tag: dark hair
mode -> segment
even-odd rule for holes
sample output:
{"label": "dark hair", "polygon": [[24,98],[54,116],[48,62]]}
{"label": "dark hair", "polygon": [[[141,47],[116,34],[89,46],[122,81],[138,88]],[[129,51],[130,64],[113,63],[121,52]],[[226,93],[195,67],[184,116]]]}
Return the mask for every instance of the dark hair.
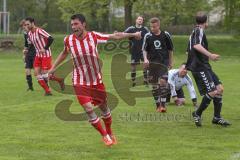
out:
{"label": "dark hair", "polygon": [[82,23],[86,22],[85,16],[81,14],[75,14],[71,16],[71,20],[77,19]]}
{"label": "dark hair", "polygon": [[160,23],[160,19],[156,17],[154,17],[150,19],[150,23]]}
{"label": "dark hair", "polygon": [[26,20],[24,21],[28,21],[32,23],[36,23],[35,22],[34,18],[30,17],[28,17],[24,19]]}
{"label": "dark hair", "polygon": [[196,23],[198,24],[202,24],[207,22],[207,15],[203,12],[198,12],[196,15]]}

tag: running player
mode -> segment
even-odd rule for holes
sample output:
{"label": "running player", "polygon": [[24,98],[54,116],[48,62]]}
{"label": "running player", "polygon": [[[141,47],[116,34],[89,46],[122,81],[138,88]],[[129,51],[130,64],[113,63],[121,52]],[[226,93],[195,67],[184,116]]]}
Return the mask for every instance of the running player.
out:
{"label": "running player", "polygon": [[[128,38],[132,37],[141,38],[141,32],[131,33],[126,33],[120,32],[112,34],[102,34],[97,32],[91,31],[86,31],[86,21],[85,17],[81,14],[76,14],[71,17],[71,26],[74,34],[65,37],[64,42],[64,48],[56,60],[48,74],[53,74],[56,68],[67,56],[70,52],[72,58],[74,67],[73,70],[73,86],[79,102],[83,107],[85,111],[88,116],[89,121],[92,125],[102,136],[103,142],[108,146],[118,143],[114,135],[111,128],[112,120],[110,109],[107,105],[105,87],[102,80],[102,76],[101,69],[99,61],[99,56],[97,48],[97,45],[101,43],[106,43],[110,39],[119,39]],[[94,104],[98,106],[102,112],[102,119],[105,125],[105,130],[102,126],[101,122],[99,118],[94,111],[93,108]]]}

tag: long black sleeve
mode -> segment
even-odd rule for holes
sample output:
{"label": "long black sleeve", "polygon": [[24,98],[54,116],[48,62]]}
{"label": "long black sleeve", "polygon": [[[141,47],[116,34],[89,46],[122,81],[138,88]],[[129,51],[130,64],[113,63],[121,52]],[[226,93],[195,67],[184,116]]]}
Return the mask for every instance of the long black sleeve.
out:
{"label": "long black sleeve", "polygon": [[53,42],[54,41],[53,37],[49,36],[47,40],[47,43],[45,47],[43,48],[47,50],[48,50],[50,46]]}
{"label": "long black sleeve", "polygon": [[30,47],[28,45],[28,39],[27,41],[28,37],[27,33],[24,33],[24,47],[26,48]]}

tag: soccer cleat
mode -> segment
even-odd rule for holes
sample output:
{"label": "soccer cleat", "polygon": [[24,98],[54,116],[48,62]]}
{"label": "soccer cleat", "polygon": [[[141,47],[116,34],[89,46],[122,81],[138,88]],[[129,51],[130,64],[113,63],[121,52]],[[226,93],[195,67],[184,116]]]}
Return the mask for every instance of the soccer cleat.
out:
{"label": "soccer cleat", "polygon": [[63,91],[65,90],[65,86],[64,79],[60,81],[59,84],[62,91]]}
{"label": "soccer cleat", "polygon": [[106,146],[110,146],[113,145],[113,142],[109,135],[106,135],[105,137],[104,135],[102,139],[103,141]]}
{"label": "soccer cleat", "polygon": [[52,96],[52,93],[50,92],[45,92],[45,94],[43,95],[48,96]]}
{"label": "soccer cleat", "polygon": [[192,115],[196,126],[198,127],[202,126],[201,121],[201,117],[197,115],[195,111],[191,113],[193,114]]}
{"label": "soccer cleat", "polygon": [[115,145],[118,143],[116,137],[113,135],[110,136],[110,137],[112,141],[112,144]]}
{"label": "soccer cleat", "polygon": [[160,106],[158,106],[156,111],[158,112],[165,113],[167,111],[166,107]]}
{"label": "soccer cleat", "polygon": [[160,111],[161,113],[165,113],[167,111],[166,107],[160,107]]}
{"label": "soccer cleat", "polygon": [[222,118],[218,118],[214,117],[212,121],[213,124],[224,126],[228,126],[232,124]]}

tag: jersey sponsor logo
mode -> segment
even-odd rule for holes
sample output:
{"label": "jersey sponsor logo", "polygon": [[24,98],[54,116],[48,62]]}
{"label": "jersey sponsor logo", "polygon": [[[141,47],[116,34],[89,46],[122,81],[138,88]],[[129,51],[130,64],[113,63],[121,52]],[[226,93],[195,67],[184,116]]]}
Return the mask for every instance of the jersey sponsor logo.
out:
{"label": "jersey sponsor logo", "polygon": [[162,43],[158,40],[155,40],[154,43],[155,49],[162,49],[161,44]]}

